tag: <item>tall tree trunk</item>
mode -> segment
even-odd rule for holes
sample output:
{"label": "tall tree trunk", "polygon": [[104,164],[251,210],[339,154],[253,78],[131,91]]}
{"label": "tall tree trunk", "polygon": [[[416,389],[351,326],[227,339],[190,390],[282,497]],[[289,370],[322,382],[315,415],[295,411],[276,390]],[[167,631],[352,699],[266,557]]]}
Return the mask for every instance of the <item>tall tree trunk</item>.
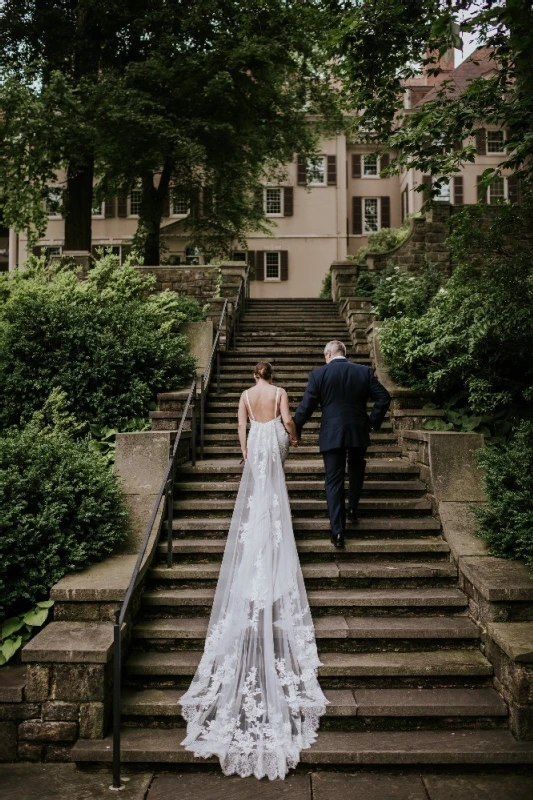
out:
{"label": "tall tree trunk", "polygon": [[172,162],[167,158],[163,167],[158,186],[154,186],[154,173],[150,169],[142,175],[142,195],[140,207],[139,222],[140,229],[144,232],[143,262],[145,266],[154,266],[160,264],[160,229],[165,199],[168,192],[172,173]]}
{"label": "tall tree trunk", "polygon": [[69,165],[67,172],[67,188],[65,210],[64,250],[91,250],[92,198],[93,189],[94,159],[88,155],[85,164],[76,169]]}

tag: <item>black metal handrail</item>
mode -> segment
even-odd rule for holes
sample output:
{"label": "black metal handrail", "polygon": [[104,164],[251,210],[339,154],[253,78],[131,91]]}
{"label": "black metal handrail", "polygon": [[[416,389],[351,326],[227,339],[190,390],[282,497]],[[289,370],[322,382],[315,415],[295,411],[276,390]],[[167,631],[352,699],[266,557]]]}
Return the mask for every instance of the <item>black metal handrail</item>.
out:
{"label": "black metal handrail", "polygon": [[127,614],[155,521],[162,499],[165,498],[167,520],[167,565],[171,568],[173,557],[173,500],[176,460],[180,441],[189,410],[192,406],[191,431],[191,461],[195,465],[196,441],[196,376],[192,383],[183,411],[170,457],[141,545],[130,581],[121,608],[117,611],[114,626],[113,665],[113,780],[112,789],[118,790],[122,788],[120,772],[121,758],[121,690],[122,648],[121,631]]}

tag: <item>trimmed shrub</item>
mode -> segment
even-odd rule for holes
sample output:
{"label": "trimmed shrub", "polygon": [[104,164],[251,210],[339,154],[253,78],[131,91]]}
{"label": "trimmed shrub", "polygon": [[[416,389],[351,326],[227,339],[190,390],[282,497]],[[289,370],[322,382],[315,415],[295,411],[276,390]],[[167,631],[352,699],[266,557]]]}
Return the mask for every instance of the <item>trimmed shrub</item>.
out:
{"label": "trimmed shrub", "polygon": [[[55,424],[46,421],[43,413],[38,412],[26,426],[5,431],[0,437],[0,615],[24,612],[30,605],[47,598],[50,587],[68,572],[81,569],[110,553],[126,532],[127,514],[122,491],[117,478],[109,468],[106,459],[93,449],[88,438],[76,440],[72,420],[65,414],[58,414],[52,409]],[[58,400],[58,393],[45,407],[45,412]]]}
{"label": "trimmed shrub", "polygon": [[332,299],[332,277],[331,272],[327,272],[324,276],[322,283],[321,290],[318,298],[325,299]]}
{"label": "trimmed shrub", "polygon": [[83,281],[79,281],[74,268],[45,268],[42,260],[31,258],[24,272],[0,279],[0,428],[27,421],[55,387],[66,393],[74,415],[86,424],[119,427],[132,418],[145,416],[158,391],[180,388],[193,377],[195,363],[190,355],[186,338],[179,334],[179,326],[184,320],[201,318],[204,313],[196,301],[168,292],[153,295],[154,278],[142,276],[130,265],[119,266],[116,256],[106,255],[98,262]]}
{"label": "trimmed shrub", "polygon": [[479,463],[484,469],[484,487],[487,495],[488,503],[475,511],[479,526],[479,535],[487,541],[491,552],[496,556],[512,558],[524,558],[528,565],[533,566],[533,420],[525,420],[520,423],[511,439],[503,450],[482,450],[479,455]]}

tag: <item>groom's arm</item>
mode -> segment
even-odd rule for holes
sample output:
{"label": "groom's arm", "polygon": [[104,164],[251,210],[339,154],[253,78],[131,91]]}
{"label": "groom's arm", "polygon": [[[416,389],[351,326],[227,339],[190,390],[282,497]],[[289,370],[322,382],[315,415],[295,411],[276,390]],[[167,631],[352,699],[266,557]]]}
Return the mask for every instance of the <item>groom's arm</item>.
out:
{"label": "groom's arm", "polygon": [[389,393],[375,376],[373,370],[371,370],[372,374],[370,378],[369,391],[369,396],[374,402],[374,406],[369,417],[369,425],[374,430],[379,430],[391,403],[391,397]]}
{"label": "groom's arm", "polygon": [[303,397],[293,418],[298,435],[300,437],[302,428],[312,415],[319,403],[320,397],[314,372],[310,372],[308,383]]}

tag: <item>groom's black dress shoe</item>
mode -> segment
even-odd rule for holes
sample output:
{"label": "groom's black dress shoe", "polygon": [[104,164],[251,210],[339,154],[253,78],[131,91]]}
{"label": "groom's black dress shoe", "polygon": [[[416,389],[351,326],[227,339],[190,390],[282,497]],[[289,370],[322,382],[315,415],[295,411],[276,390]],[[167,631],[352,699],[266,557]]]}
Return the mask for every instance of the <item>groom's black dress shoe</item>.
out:
{"label": "groom's black dress shoe", "polygon": [[342,548],[345,546],[344,537],[340,535],[337,536],[333,535],[331,537],[331,543],[335,545],[334,546],[338,548]]}
{"label": "groom's black dress shoe", "polygon": [[348,509],[347,516],[348,520],[353,524],[356,524],[359,520],[357,510],[352,509]]}

